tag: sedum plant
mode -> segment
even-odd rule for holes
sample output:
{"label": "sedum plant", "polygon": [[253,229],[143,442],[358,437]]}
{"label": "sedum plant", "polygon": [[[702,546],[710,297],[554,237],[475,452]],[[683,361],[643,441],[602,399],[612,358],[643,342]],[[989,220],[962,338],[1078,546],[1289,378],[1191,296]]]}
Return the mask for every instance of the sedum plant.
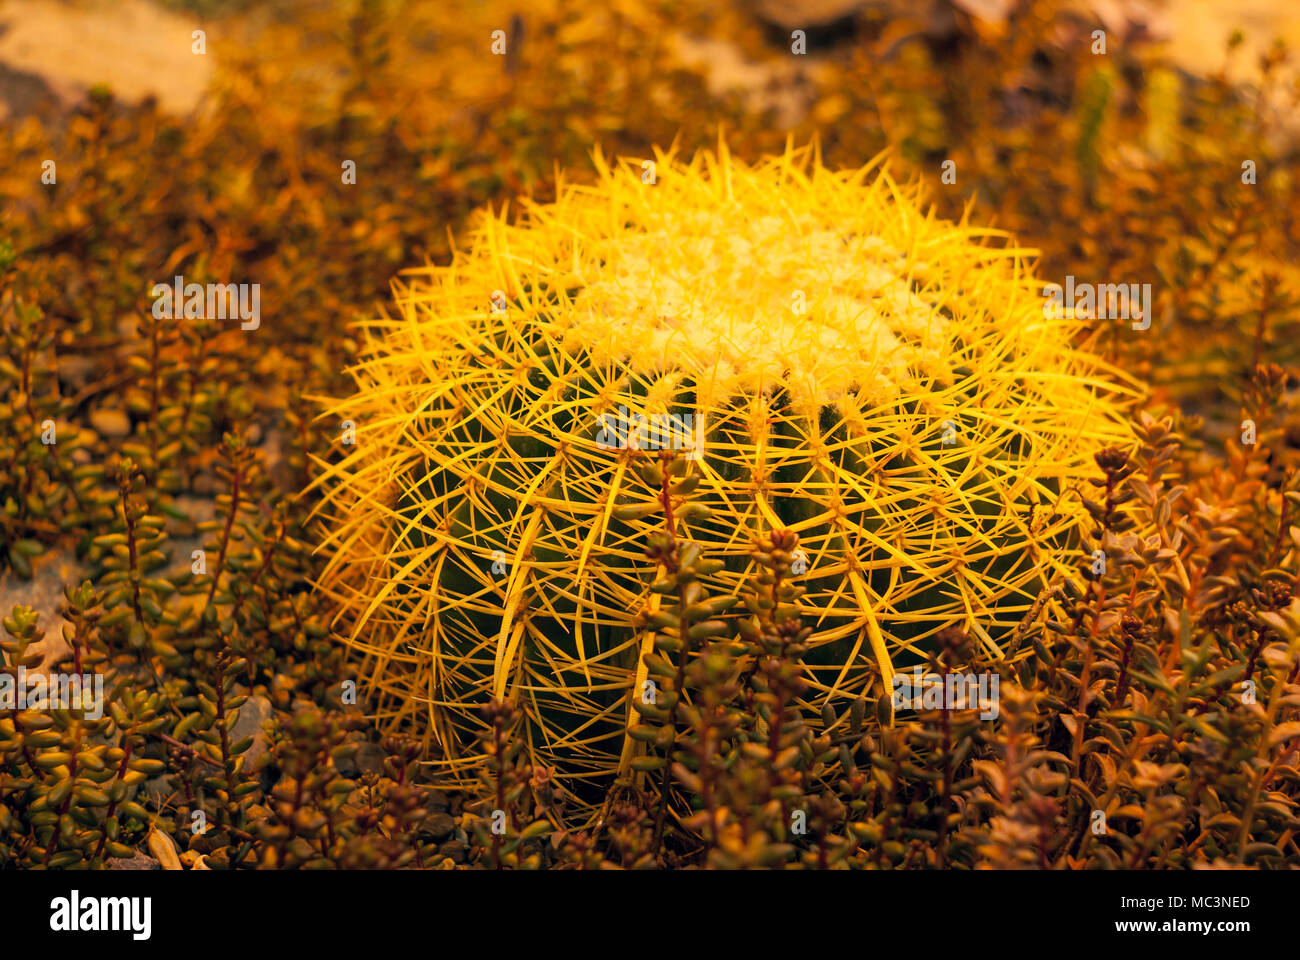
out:
{"label": "sedum plant", "polygon": [[794,565],[813,618],[804,661],[813,703],[848,703],[892,678],[895,659],[922,656],[936,632],[957,624],[993,657],[1054,574],[1067,572],[1075,528],[1087,514],[1067,489],[1088,472],[1092,453],[1127,434],[1118,412],[1131,390],[1077,343],[1078,322],[1046,310],[1026,252],[998,231],[940,221],[925,211],[919,189],[901,186],[873,164],[850,172],[826,169],[816,149],[793,149],[751,166],[731,158],[724,145],[686,161],[660,152],[653,161],[609,164],[597,152],[595,185],[561,185],[552,204],[525,203],[519,218],[487,211],[450,265],[412,271],[397,287],[396,315],[361,325],[362,359],[351,369],[357,392],[330,404],[323,418],[339,425],[337,457],[322,470],[328,563],[320,583],[339,606],[338,627],[358,656],[383,721],[423,725],[440,744],[451,772],[472,766],[484,702],[511,698],[531,757],[581,781],[628,771],[630,706],[645,643],[637,627],[658,608],[652,586],[664,573],[641,549],[666,505],[633,462],[642,449],[672,449],[691,464],[693,508],[681,514],[682,532],[717,565],[701,581],[718,595],[736,595],[752,569],[751,542],[767,529],[791,529],[803,545]]}

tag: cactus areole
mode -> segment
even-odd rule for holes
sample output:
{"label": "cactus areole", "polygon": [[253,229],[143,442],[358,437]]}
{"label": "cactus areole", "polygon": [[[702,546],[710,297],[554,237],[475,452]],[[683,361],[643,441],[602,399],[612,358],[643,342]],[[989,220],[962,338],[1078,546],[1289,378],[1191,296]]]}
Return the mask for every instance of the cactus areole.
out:
{"label": "cactus areole", "polygon": [[1051,578],[1074,560],[1080,498],[1066,494],[1088,472],[1093,452],[1127,438],[1119,411],[1127,392],[1113,372],[1079,347],[1076,320],[1047,315],[1025,251],[1000,232],[937,220],[875,164],[848,173],[826,170],[814,149],[792,149],[751,167],[721,149],[685,161],[659,154],[654,178],[643,178],[641,161],[607,165],[598,154],[593,185],[560,184],[555,203],[480,214],[467,246],[447,265],[410,271],[397,283],[394,315],[362,324],[355,395],[330,403],[326,423],[355,423],[355,436],[323,470],[326,567],[321,584],[340,604],[339,622],[382,719],[424,730],[438,746],[429,755],[455,772],[472,766],[481,705],[495,697],[512,696],[525,715],[523,737],[534,758],[580,780],[624,771],[637,746],[626,737],[631,697],[645,676],[641,658],[652,642],[641,619],[659,600],[648,588],[659,574],[643,549],[661,514],[623,521],[613,514],[623,497],[648,495],[636,464],[656,447],[676,447],[700,477],[696,498],[711,514],[678,529],[726,568],[708,578],[711,593],[737,592],[748,573],[753,537],[785,526],[799,533],[812,708],[827,701],[889,694],[896,665],[914,658],[939,629],[959,625],[993,657]]}

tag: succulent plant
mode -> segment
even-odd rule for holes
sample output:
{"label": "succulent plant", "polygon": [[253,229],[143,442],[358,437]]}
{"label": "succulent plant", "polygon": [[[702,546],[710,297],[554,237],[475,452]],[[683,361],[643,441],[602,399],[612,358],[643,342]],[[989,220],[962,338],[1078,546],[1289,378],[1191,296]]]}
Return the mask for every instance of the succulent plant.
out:
{"label": "succulent plant", "polygon": [[698,513],[683,512],[684,530],[722,568],[704,579],[733,595],[746,575],[751,540],[766,529],[791,528],[804,544],[797,568],[815,619],[806,660],[816,701],[856,698],[878,677],[889,688],[892,658],[956,622],[993,653],[1065,561],[1082,509],[1066,493],[1095,450],[1126,435],[1117,411],[1126,389],[1100,362],[1076,346],[1077,321],[1047,312],[1024,252],[996,231],[938,221],[923,210],[919,189],[903,187],[873,165],[843,173],[827,170],[814,149],[792,149],[752,166],[731,159],[724,146],[685,161],[661,152],[654,161],[608,164],[596,154],[597,184],[563,186],[552,204],[526,203],[519,219],[487,211],[450,265],[413,271],[397,289],[397,316],[366,324],[354,395],[332,403],[324,417],[350,426],[325,474],[330,562],[323,578],[387,720],[426,716],[453,765],[468,754],[483,702],[511,696],[523,714],[530,751],[580,778],[627,767],[628,694],[638,679],[641,620],[656,609],[650,586],[660,573],[637,550],[660,509],[632,462],[643,448],[676,448],[696,463]]}

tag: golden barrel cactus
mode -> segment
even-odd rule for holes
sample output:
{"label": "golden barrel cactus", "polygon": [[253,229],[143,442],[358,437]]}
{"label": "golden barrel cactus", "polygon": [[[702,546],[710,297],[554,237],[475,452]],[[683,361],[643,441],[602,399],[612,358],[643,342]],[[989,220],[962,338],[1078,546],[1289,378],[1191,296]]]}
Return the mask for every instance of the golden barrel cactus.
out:
{"label": "golden barrel cactus", "polygon": [[339,630],[355,651],[382,718],[429,732],[453,773],[472,763],[482,704],[511,695],[525,714],[524,740],[535,758],[577,779],[605,777],[629,761],[628,700],[651,640],[639,626],[657,572],[642,550],[659,517],[623,520],[614,514],[620,495],[648,496],[636,466],[644,448],[678,446],[701,477],[697,498],[712,514],[687,526],[706,556],[727,562],[710,585],[714,593],[738,591],[755,534],[787,526],[801,537],[805,622],[815,627],[809,661],[816,700],[858,697],[879,678],[888,692],[892,662],[947,625],[960,624],[993,655],[1053,574],[1067,568],[1082,510],[1067,490],[1090,470],[1092,453],[1125,437],[1117,377],[1077,346],[1076,320],[1047,314],[1025,252],[996,231],[937,220],[875,164],[849,173],[825,169],[815,148],[793,149],[751,167],[721,148],[686,161],[661,153],[653,163],[597,161],[594,185],[559,184],[556,202],[480,214],[468,244],[448,265],[411,271],[396,285],[396,315],[364,323],[354,396],[332,402],[325,416],[352,429],[322,474],[329,560],[321,584],[339,601]]}

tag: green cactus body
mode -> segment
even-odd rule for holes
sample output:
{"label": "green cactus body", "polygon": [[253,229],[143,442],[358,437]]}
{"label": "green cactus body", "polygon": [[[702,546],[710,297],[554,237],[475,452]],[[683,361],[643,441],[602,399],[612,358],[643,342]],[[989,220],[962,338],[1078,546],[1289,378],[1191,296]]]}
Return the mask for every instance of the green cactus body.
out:
{"label": "green cactus body", "polygon": [[[938,629],[960,624],[993,655],[1049,579],[1065,568],[1080,510],[1063,492],[1087,471],[1091,453],[1126,436],[1118,410],[1127,392],[1096,359],[1074,348],[1075,320],[1046,317],[1023,252],[994,232],[936,221],[883,172],[828,172],[809,151],[794,151],[749,168],[723,152],[684,163],[660,154],[656,184],[642,184],[639,165],[599,166],[596,187],[564,186],[552,206],[530,206],[517,223],[489,214],[451,266],[417,271],[398,290],[398,318],[369,324],[354,396],[334,403],[327,415],[357,422],[357,443],[325,470],[328,566],[321,585],[340,601],[339,628],[360,659],[385,719],[430,730],[452,772],[469,766],[482,703],[508,694],[520,704],[534,758],[579,779],[600,779],[627,768],[629,694],[641,675],[656,567],[644,557],[646,537],[664,518],[617,519],[619,497],[654,498],[638,474],[639,445],[683,447],[701,481],[694,496],[711,514],[687,525],[687,535],[725,567],[708,579],[711,594],[735,594],[748,573],[752,538],[774,528],[793,528],[805,549],[811,704],[888,690],[895,659],[912,657]],[[622,407],[632,421],[611,431]]]}

